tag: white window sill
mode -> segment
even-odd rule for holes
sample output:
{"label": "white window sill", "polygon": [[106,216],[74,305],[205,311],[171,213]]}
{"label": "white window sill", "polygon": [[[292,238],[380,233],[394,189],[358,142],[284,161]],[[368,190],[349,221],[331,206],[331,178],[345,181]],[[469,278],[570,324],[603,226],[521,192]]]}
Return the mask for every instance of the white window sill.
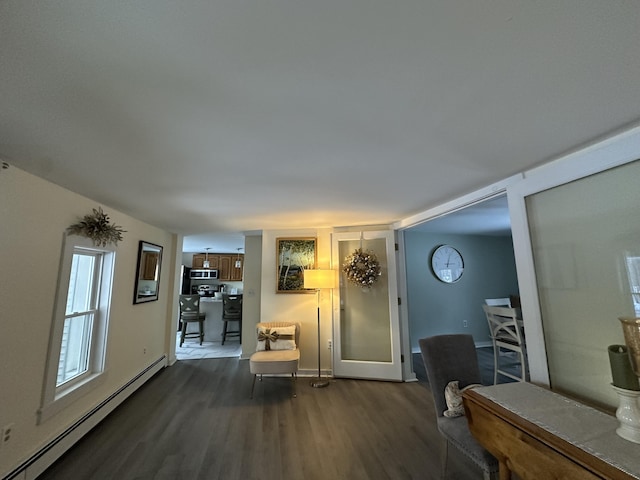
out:
{"label": "white window sill", "polygon": [[56,394],[55,398],[52,401],[44,403],[38,411],[37,423],[40,424],[52,417],[92,390],[96,388],[105,381],[106,371],[102,371],[94,374],[90,376],[83,382],[76,384],[69,388]]}

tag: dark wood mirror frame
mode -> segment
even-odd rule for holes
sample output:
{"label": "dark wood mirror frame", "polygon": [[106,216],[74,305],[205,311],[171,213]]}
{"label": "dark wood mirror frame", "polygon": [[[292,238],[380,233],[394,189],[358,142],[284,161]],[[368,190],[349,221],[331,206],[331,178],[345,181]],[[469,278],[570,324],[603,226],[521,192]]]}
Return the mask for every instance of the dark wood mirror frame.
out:
{"label": "dark wood mirror frame", "polygon": [[137,264],[135,285],[133,301],[134,304],[144,303],[158,300],[163,247],[152,243],[140,240],[139,244]]}

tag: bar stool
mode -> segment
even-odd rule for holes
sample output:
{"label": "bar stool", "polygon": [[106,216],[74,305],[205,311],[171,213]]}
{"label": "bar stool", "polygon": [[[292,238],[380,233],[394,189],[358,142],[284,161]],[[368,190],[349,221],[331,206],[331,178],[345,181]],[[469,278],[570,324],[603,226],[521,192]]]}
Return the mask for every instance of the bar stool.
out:
{"label": "bar stool", "polygon": [[[242,301],[243,299],[242,294],[233,295],[223,294],[223,302],[222,321],[224,322],[222,336],[222,346],[226,340],[227,336],[232,337],[239,337],[239,342],[242,343]],[[237,330],[228,330],[228,321],[233,321],[238,322]]]}
{"label": "bar stool", "polygon": [[[181,330],[180,345],[181,348],[186,337],[187,338],[200,338],[200,345],[202,345],[204,334],[204,322],[206,318],[206,314],[199,311],[200,295],[180,295],[179,297]],[[199,326],[199,332],[188,332],[188,324],[193,322],[198,322]]]}

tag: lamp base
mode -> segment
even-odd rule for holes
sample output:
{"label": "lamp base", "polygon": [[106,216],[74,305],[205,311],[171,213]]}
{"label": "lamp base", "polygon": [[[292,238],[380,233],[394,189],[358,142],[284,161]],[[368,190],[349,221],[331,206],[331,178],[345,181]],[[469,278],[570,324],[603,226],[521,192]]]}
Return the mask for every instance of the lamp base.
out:
{"label": "lamp base", "polygon": [[310,381],[310,385],[315,388],[321,388],[326,387],[328,386],[330,382],[329,381],[322,378],[314,378]]}

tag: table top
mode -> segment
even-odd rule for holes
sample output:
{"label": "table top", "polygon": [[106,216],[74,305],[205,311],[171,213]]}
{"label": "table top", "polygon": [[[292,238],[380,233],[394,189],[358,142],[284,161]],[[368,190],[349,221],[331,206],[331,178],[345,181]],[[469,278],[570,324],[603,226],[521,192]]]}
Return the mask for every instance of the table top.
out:
{"label": "table top", "polygon": [[615,434],[619,423],[615,417],[536,385],[524,382],[517,382],[484,387],[479,387],[465,392],[471,398],[479,396],[491,401],[519,417],[565,441],[577,448],[628,474],[634,478],[640,479],[640,445],[626,440]]}

